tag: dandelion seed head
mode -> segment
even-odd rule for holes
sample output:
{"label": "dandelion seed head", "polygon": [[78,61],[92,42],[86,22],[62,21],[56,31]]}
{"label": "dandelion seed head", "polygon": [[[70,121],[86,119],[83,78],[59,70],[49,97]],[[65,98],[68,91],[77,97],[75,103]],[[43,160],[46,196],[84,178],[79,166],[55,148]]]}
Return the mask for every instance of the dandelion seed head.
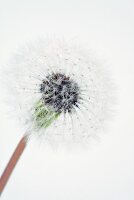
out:
{"label": "dandelion seed head", "polygon": [[14,109],[12,112],[22,123],[26,130],[33,135],[37,135],[44,138],[45,141],[51,144],[82,143],[90,138],[95,136],[102,131],[105,124],[111,117],[114,96],[113,87],[113,83],[111,79],[111,74],[107,72],[107,67],[97,59],[92,52],[81,45],[78,45],[74,42],[62,41],[57,39],[45,38],[25,46],[24,48],[20,49],[9,63],[7,71],[8,81],[8,95],[10,94],[9,103]]}

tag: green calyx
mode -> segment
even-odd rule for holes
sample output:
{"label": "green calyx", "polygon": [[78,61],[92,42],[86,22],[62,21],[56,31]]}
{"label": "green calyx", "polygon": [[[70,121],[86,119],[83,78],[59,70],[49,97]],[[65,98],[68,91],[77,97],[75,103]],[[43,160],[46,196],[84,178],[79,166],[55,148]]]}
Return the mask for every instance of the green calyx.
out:
{"label": "green calyx", "polygon": [[45,128],[49,127],[52,123],[53,122],[57,119],[60,114],[59,112],[55,112],[46,107],[45,106],[43,102],[41,101],[43,100],[39,100],[35,105],[34,116],[34,118],[36,122],[37,127],[40,128]]}

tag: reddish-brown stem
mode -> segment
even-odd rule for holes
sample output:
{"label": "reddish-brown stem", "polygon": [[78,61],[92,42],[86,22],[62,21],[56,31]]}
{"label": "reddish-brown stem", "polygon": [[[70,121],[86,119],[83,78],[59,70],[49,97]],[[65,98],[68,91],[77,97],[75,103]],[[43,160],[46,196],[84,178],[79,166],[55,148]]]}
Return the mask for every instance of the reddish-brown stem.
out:
{"label": "reddish-brown stem", "polygon": [[25,137],[24,135],[18,144],[12,156],[7,165],[7,166],[4,171],[0,179],[0,195],[1,195],[10,177],[10,176],[12,173],[16,165],[24,150],[26,146],[27,142],[27,135],[25,135]]}

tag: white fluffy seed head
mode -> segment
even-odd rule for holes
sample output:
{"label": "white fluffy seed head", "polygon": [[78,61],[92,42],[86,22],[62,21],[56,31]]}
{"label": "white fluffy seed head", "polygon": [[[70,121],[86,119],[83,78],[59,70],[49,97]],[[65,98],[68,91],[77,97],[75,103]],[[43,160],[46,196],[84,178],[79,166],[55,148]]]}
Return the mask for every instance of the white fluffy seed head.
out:
{"label": "white fluffy seed head", "polygon": [[[99,62],[97,60],[90,51],[78,45],[69,42],[45,38],[47,39],[42,39],[19,50],[9,63],[8,72],[8,91],[11,90],[10,102],[12,100],[14,106],[17,113],[27,130],[31,133],[38,135],[43,136],[46,141],[53,144],[80,143],[87,141],[90,136],[94,136],[103,129],[105,123],[111,114],[111,111],[113,107],[113,95],[112,82],[109,74],[104,66]],[[35,126],[36,122],[35,112],[35,106],[41,99],[46,108],[52,110],[50,111],[61,113],[46,130],[42,127],[38,128]]]}

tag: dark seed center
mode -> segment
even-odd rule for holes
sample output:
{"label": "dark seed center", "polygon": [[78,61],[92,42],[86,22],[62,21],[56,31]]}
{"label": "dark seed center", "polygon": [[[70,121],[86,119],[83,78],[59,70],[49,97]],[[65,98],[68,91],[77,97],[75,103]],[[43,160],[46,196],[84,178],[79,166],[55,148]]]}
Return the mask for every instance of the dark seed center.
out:
{"label": "dark seed center", "polygon": [[63,112],[65,113],[68,112],[66,111],[71,112],[75,105],[76,106],[78,107],[78,100],[79,98],[80,90],[77,83],[72,80],[72,79],[64,74],[58,73],[53,73],[46,76],[46,78],[42,80],[42,82],[40,86],[40,91],[42,94],[42,98],[45,105],[52,108],[55,112]]}

